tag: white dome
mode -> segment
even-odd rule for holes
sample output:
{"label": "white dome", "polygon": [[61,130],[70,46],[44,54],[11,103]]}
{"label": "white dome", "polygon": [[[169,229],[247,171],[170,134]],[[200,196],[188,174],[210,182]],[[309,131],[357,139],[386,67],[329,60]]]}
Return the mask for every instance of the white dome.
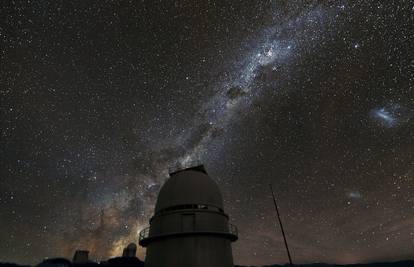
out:
{"label": "white dome", "polygon": [[219,188],[215,181],[213,180],[207,175],[202,167],[196,167],[187,169],[171,174],[169,178],[162,187],[159,194],[155,209],[155,213],[171,207],[185,205],[209,205],[214,206],[220,209],[223,209],[223,199]]}

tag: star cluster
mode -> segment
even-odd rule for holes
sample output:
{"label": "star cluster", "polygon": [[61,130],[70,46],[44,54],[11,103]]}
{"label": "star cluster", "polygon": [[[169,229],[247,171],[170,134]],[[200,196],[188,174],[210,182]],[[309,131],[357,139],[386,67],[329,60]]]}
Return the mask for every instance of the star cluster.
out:
{"label": "star cluster", "polygon": [[[282,238],[276,224],[268,183],[274,185],[294,262],[325,262],[348,263],[390,260],[413,259],[414,233],[414,50],[413,44],[414,4],[409,1],[195,1],[21,1],[0,2],[0,84],[1,109],[0,164],[0,260],[34,264],[46,257],[71,257],[75,249],[89,249],[94,260],[119,255],[126,244],[137,240],[137,233],[148,225],[160,186],[168,176],[168,171],[201,161],[222,189],[227,213],[238,227],[240,239],[233,246],[235,263],[249,265],[284,263],[286,259]],[[142,259],[146,252],[140,248],[139,255]]]}

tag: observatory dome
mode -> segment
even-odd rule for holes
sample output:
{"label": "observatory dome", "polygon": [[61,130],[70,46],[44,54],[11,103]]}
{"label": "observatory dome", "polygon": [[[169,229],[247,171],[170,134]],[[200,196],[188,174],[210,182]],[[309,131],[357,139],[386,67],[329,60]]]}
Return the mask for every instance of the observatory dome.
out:
{"label": "observatory dome", "polygon": [[130,243],[127,247],[127,249],[133,250],[137,250],[137,245],[134,243]]}
{"label": "observatory dome", "polygon": [[155,213],[169,208],[186,205],[204,205],[213,206],[221,210],[223,209],[223,199],[219,188],[215,181],[210,178],[203,169],[193,168],[188,169],[170,174],[170,177],[161,188],[155,208]]}

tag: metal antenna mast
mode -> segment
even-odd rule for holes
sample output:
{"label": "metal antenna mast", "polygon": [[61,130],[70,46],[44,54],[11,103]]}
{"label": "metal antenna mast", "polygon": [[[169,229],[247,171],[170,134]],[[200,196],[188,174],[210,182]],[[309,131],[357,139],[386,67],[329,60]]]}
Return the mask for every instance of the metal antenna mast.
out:
{"label": "metal antenna mast", "polygon": [[276,200],[273,189],[272,184],[269,184],[270,189],[272,194],[274,204],[277,215],[278,220],[281,230],[283,236],[284,242],[286,248],[287,254],[289,261],[291,267],[293,267],[293,265],[290,253],[284,230],[280,216]]}

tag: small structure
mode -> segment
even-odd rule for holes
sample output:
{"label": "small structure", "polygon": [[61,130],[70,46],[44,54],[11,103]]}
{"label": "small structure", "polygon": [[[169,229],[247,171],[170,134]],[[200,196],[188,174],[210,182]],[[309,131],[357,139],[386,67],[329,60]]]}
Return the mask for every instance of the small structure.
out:
{"label": "small structure", "polygon": [[162,187],[158,196],[154,215],[150,221],[150,227],[141,231],[138,244],[147,248],[145,264],[146,267],[169,267],[173,266],[188,267],[233,267],[233,261],[231,243],[237,240],[237,228],[229,223],[229,217],[223,210],[223,202],[221,193],[216,183],[210,178],[202,165],[170,173],[170,177]]}
{"label": "small structure", "polygon": [[72,262],[76,264],[81,264],[88,263],[89,261],[89,251],[85,250],[76,250],[74,255],[73,258]]}
{"label": "small structure", "polygon": [[137,247],[135,243],[131,243],[125,248],[124,248],[122,257],[128,257],[128,258],[132,257],[136,257],[136,255]]}

